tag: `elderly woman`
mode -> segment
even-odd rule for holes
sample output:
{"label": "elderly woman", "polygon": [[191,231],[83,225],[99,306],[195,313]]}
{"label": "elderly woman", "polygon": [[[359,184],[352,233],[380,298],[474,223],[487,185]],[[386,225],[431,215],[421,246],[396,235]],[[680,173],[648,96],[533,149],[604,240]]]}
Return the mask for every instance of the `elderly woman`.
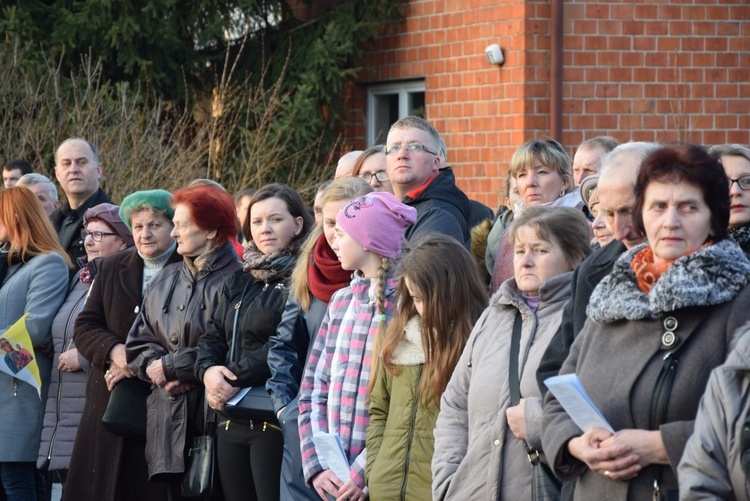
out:
{"label": "elderly woman", "polygon": [[[45,402],[39,396],[46,394],[51,371],[51,358],[46,353],[51,345],[50,330],[53,318],[65,296],[71,263],[39,201],[29,189],[24,187],[14,187],[0,191],[0,313],[0,337],[25,314],[29,314],[24,323],[32,345],[18,348],[18,341],[4,339],[5,361],[1,362],[6,370],[0,373],[0,449],[0,491],[4,491],[8,501],[35,499],[34,463],[39,446]],[[16,375],[28,362],[33,348],[43,388],[37,388],[6,372],[10,369]]]}
{"label": "elderly woman", "polygon": [[80,419],[83,412],[86,396],[86,385],[91,364],[79,353],[73,342],[75,321],[85,302],[94,279],[101,259],[134,245],[131,232],[119,217],[119,206],[104,203],[88,209],[84,214],[82,235],[87,255],[81,262],[81,268],[72,279],[65,299],[52,323],[52,339],[54,351],[53,365],[57,369],[52,371],[51,382],[48,394],[37,467],[57,471],[60,480],[64,483]]}
{"label": "elderly woman", "polygon": [[730,197],[729,235],[736,240],[748,256],[750,256],[750,149],[744,146],[736,144],[715,145],[709,149],[709,153],[721,163],[728,178]]}
{"label": "elderly woman", "polygon": [[[513,154],[510,164],[510,175],[515,179],[520,198],[513,209],[515,217],[522,213],[526,208],[537,205],[544,205],[558,207],[572,207],[583,209],[583,202],[573,183],[571,160],[561,145],[556,140],[528,140]],[[493,229],[488,238],[488,247],[495,246],[492,242],[497,241],[496,252],[490,286],[490,291],[495,292],[503,282],[513,276],[513,256],[512,249],[508,242],[509,236],[507,229]],[[498,240],[496,236],[500,230],[502,232]]]}
{"label": "elderly woman", "polygon": [[591,247],[595,250],[606,245],[614,240],[614,235],[607,225],[604,213],[599,210],[600,201],[599,194],[597,190],[599,175],[595,174],[584,179],[580,186],[580,191],[584,204],[588,207],[589,211],[594,218],[592,225],[592,229],[594,236]]}
{"label": "elderly woman", "polygon": [[730,205],[726,177],[720,164],[699,146],[684,145],[659,148],[644,160],[636,182],[634,223],[648,241],[627,251],[615,262],[612,272],[594,289],[587,311],[588,317],[559,373],[576,373],[589,395],[616,433],[597,428],[579,429],[551,393],[547,395],[544,410],[544,449],[558,478],[576,480],[575,493],[577,499],[638,499],[677,495],[676,469],[694,423],[699,400],[712,369],[724,361],[733,333],[750,318],[747,305],[750,300],[750,263],[735,242],[727,238]]}
{"label": "elderly woman", "polygon": [[136,192],[123,199],[119,216],[132,232],[136,247],[108,257],[103,260],[85,305],[75,324],[74,341],[79,351],[93,366],[87,385],[87,398],[73,450],[63,499],[73,501],[89,500],[93,501],[164,500],[167,496],[165,484],[148,482],[148,473],[144,454],[145,442],[137,440],[127,440],[108,431],[100,423],[109,402],[110,393],[121,380],[135,376],[127,366],[125,344],[126,338],[139,312],[146,286],[165,265],[183,259],[176,251],[176,243],[171,236],[173,211],[169,204],[171,194],[163,189]]}
{"label": "elderly woman", "polygon": [[[560,325],[563,308],[569,297],[572,271],[590,252],[587,221],[582,212],[572,208],[533,207],[517,216],[509,229],[514,258],[514,277],[504,282],[475,326],[442,398],[435,431],[435,451],[432,462],[434,499],[484,500],[489,499],[531,499],[532,466],[527,459],[525,443],[541,453],[541,395],[535,379],[537,365],[550,340]],[[512,402],[513,386],[509,377],[512,366],[516,368],[520,401]],[[515,354],[512,349],[513,336],[517,336],[519,349]]]}
{"label": "elderly woman", "polygon": [[384,145],[375,145],[364,151],[357,159],[354,165],[352,175],[360,178],[367,182],[376,191],[385,191],[393,193],[393,188],[386,171],[386,158]]}
{"label": "elderly woman", "polygon": [[[284,185],[272,184],[257,190],[251,202],[243,233],[248,242],[243,258],[244,266],[227,280],[203,335],[199,339],[195,371],[197,379],[204,384],[209,405],[221,412],[229,399],[243,387],[264,386],[271,374],[267,360],[270,337],[276,333],[288,295],[288,280],[300,247],[313,221],[297,192]],[[225,417],[219,420],[217,431],[218,465],[225,500],[279,500],[279,480],[283,443],[282,434],[277,422],[232,420]]]}
{"label": "elderly woman", "polygon": [[172,236],[177,242],[177,251],[183,258],[183,262],[166,266],[150,284],[139,315],[130,331],[126,344],[128,364],[137,377],[156,386],[148,400],[146,458],[149,468],[149,480],[168,480],[174,497],[178,497],[180,474],[185,471],[186,450],[192,443],[192,437],[201,433],[204,424],[193,419],[203,410],[203,385],[194,375],[198,338],[205,332],[208,319],[217,306],[223,285],[241,266],[231,241],[238,231],[233,198],[225,190],[203,185],[197,185],[176,191],[172,204],[174,211]]}

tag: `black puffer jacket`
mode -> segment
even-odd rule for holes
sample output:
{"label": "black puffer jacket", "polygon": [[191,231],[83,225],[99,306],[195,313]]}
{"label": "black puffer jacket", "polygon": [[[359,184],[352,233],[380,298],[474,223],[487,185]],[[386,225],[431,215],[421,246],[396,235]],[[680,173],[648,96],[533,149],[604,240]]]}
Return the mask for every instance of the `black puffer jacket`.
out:
{"label": "black puffer jacket", "polygon": [[418,214],[416,222],[407,229],[405,237],[412,245],[426,235],[432,233],[441,233],[452,237],[470,248],[470,227],[469,220],[472,219],[470,203],[468,197],[456,186],[453,172],[450,166],[440,170],[439,175],[422,191],[414,198],[407,196],[403,199],[403,203],[416,209]]}
{"label": "black puffer jacket", "polygon": [[[250,273],[240,270],[233,275],[225,285],[218,305],[208,323],[206,332],[200,337],[198,344],[198,354],[195,367],[195,374],[201,382],[207,368],[216,365],[224,365],[237,376],[237,380],[229,382],[234,386],[243,387],[264,385],[271,374],[267,360],[270,345],[269,338],[274,335],[283,313],[288,294],[287,273],[275,277],[267,282],[254,278]],[[229,361],[236,307],[240,300],[238,327],[239,335],[237,349],[237,363]]]}

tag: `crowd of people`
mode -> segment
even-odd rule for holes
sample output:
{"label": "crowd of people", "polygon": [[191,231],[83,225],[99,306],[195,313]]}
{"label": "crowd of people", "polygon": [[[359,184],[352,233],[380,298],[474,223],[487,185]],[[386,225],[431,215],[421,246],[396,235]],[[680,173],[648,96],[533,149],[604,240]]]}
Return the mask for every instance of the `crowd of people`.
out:
{"label": "crowd of people", "polygon": [[[60,203],[56,185],[20,160],[5,165],[0,204],[0,347],[5,352],[0,384],[0,501],[49,500],[51,483],[61,483],[64,501],[178,500],[194,496],[238,500],[426,500],[542,499],[536,482],[545,475],[550,499],[750,499],[750,171],[750,148],[618,141],[600,136],[580,144],[572,160],[562,145],[551,139],[526,141],[511,157],[501,208],[495,211],[471,199],[457,186],[442,137],[427,121],[410,115],[392,124],[385,144],[342,156],[333,179],[321,185],[310,209],[294,189],[276,183],[230,194],[214,181],[198,180],[171,193],[160,189],[133,192],[115,205],[99,185],[103,170],[96,147],[82,138],[67,139],[55,151],[55,175],[67,201]],[[574,373],[609,427],[581,427],[547,379]],[[211,436],[215,475],[199,494],[186,480],[196,461],[194,443]],[[30,346],[8,337],[20,324]],[[33,358],[41,387],[28,383]]]}

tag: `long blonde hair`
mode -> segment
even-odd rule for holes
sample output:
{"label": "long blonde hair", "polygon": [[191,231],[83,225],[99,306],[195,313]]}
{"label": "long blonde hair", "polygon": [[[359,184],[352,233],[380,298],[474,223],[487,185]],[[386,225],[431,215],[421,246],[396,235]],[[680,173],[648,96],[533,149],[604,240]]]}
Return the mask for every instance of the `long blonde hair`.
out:
{"label": "long blonde hair", "polygon": [[[315,224],[303,246],[292,273],[292,285],[291,292],[294,300],[302,310],[308,310],[312,302],[312,295],[309,284],[308,270],[313,258],[313,252],[319,238],[323,233],[322,224]],[[352,177],[332,181],[325,188],[321,197],[321,206],[328,202],[339,201],[347,201],[366,194],[372,192],[373,188],[364,180]]]}
{"label": "long blonde hair", "polygon": [[68,267],[72,267],[72,263],[68,255],[59,242],[58,237],[41,204],[34,193],[24,186],[17,186],[0,191],[0,219],[6,228],[11,248],[8,259],[10,265],[12,255],[17,254],[24,262],[29,258],[42,254],[57,253],[64,259]]}

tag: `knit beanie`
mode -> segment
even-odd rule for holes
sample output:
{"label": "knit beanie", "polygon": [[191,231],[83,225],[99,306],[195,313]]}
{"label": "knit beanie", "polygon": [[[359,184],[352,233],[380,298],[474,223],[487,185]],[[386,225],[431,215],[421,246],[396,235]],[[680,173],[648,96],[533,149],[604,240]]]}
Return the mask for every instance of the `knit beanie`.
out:
{"label": "knit beanie", "polygon": [[400,253],[406,229],[416,221],[417,213],[415,209],[400,202],[393,194],[386,192],[373,192],[366,195],[353,199],[339,210],[336,220],[337,224],[360,245],[366,250],[390,258],[396,258]]}
{"label": "knit beanie", "polygon": [[121,219],[127,226],[132,231],[130,219],[132,213],[145,209],[151,210],[164,213],[165,217],[171,221],[174,215],[174,210],[169,204],[172,194],[166,190],[158,190],[137,191],[125,197],[122,201],[119,214]]}
{"label": "knit beanie", "polygon": [[128,247],[132,246],[134,243],[131,231],[123,222],[119,215],[120,207],[107,203],[103,203],[90,208],[85,212],[83,220],[84,226],[92,219],[96,218],[100,219],[110,226],[115,233],[119,236]]}

